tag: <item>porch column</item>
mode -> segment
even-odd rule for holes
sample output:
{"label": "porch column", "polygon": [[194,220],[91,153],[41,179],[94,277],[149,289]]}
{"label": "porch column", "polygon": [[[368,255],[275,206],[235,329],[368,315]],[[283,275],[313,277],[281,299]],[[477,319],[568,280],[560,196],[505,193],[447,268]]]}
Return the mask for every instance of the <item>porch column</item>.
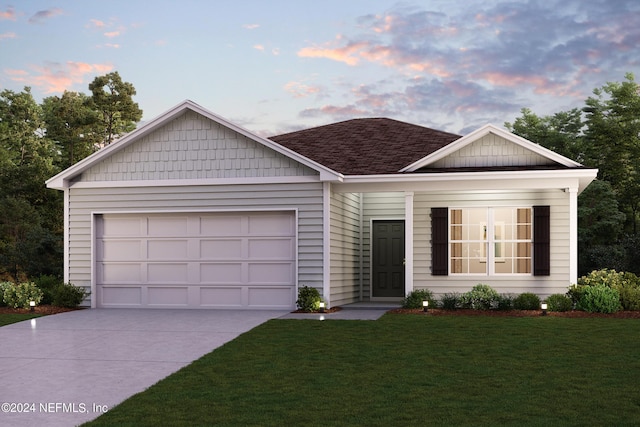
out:
{"label": "porch column", "polygon": [[330,243],[331,245],[330,233],[331,235],[330,218],[331,184],[329,182],[323,182],[323,261],[323,280],[321,296],[327,307],[331,307],[330,279],[331,267],[330,259],[331,251]]}
{"label": "porch column", "polygon": [[405,295],[413,291],[413,271],[414,259],[413,252],[414,218],[414,192],[405,192]]}
{"label": "porch column", "polygon": [[565,190],[569,195],[569,242],[570,246],[569,251],[569,280],[570,284],[576,284],[578,277],[578,187],[572,187]]}

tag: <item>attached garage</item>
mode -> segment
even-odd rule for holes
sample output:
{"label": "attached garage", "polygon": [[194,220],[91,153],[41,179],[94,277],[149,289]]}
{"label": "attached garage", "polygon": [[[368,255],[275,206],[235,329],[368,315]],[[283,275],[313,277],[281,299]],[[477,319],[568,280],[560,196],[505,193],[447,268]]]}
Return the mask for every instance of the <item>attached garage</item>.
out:
{"label": "attached garage", "polygon": [[296,286],[296,216],[294,211],[267,212],[109,213],[94,215],[96,307],[219,308],[290,309],[295,305]]}

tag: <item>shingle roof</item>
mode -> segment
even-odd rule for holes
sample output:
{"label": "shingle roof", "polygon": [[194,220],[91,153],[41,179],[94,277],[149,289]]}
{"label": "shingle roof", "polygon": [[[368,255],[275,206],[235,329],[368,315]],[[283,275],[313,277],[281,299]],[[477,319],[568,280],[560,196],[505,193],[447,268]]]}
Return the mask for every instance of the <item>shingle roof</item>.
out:
{"label": "shingle roof", "polygon": [[337,172],[348,175],[392,174],[460,138],[461,136],[387,118],[365,118],[350,120],[271,137],[269,139],[327,167]]}

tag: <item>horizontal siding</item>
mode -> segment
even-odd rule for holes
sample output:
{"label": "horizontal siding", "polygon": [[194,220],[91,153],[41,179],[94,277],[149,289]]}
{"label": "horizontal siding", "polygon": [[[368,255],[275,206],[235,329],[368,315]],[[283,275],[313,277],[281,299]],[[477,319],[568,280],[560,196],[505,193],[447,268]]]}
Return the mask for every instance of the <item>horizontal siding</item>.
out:
{"label": "horizontal siding", "polygon": [[149,180],[238,178],[317,175],[317,172],[249,138],[219,124],[192,111],[188,111],[166,125],[106,158],[82,174],[79,181],[126,181]]}
{"label": "horizontal siding", "polygon": [[330,201],[331,234],[330,239],[331,243],[330,284],[331,282],[330,297],[332,306],[337,306],[358,301],[360,297],[360,285],[359,260],[361,231],[360,226],[360,195],[351,193],[345,194],[332,194]]}
{"label": "horizontal siding", "polygon": [[248,211],[270,209],[298,209],[298,283],[322,289],[322,228],[322,185],[318,183],[293,184],[222,186],[101,188],[70,188],[69,193],[69,280],[78,286],[91,287],[91,212],[161,212],[173,210],[189,211],[202,210],[206,211],[229,210]]}
{"label": "horizontal siding", "polygon": [[[512,192],[465,194],[461,193],[439,194],[416,194],[414,200],[414,214],[415,218],[414,233],[414,289],[427,288],[439,295],[453,292],[464,293],[479,283],[487,283],[501,293],[512,293],[533,292],[543,297],[555,293],[565,293],[569,284],[569,195],[559,190],[550,191]],[[465,207],[532,206],[534,205],[549,205],[551,210],[551,275],[543,277],[539,276],[481,276],[431,276],[431,232],[430,211],[432,207]]]}

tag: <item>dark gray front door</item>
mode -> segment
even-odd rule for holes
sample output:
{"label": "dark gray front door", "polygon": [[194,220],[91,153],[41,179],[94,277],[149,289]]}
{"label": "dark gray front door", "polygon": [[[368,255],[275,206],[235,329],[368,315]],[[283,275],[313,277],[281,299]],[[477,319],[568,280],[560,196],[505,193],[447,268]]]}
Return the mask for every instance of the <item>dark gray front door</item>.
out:
{"label": "dark gray front door", "polygon": [[374,220],[372,226],[372,297],[404,297],[404,286],[405,270],[404,266],[405,252],[405,233],[404,220]]}

